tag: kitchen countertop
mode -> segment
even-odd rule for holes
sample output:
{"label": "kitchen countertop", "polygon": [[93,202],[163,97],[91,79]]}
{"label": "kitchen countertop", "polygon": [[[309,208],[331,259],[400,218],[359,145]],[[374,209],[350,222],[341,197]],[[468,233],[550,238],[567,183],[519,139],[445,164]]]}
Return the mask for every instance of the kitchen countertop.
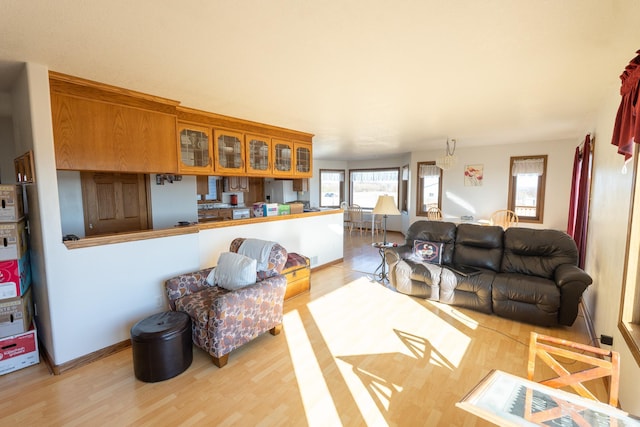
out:
{"label": "kitchen countertop", "polygon": [[263,217],[257,217],[241,219],[232,219],[194,223],[182,226],[177,225],[169,228],[154,230],[144,230],[80,238],[79,240],[69,241],[64,241],[63,244],[69,249],[73,249],[142,240],[157,238],[168,237],[177,235],[198,233],[201,230],[234,226],[267,222],[287,220],[307,217],[340,213],[343,211],[339,208],[333,209],[329,209],[319,211],[294,214]]}

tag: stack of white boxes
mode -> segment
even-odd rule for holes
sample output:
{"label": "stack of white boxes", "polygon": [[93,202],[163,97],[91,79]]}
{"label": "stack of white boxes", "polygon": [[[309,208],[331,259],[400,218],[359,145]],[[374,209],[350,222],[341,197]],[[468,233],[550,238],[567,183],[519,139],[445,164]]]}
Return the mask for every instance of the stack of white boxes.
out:
{"label": "stack of white boxes", "polygon": [[33,324],[33,305],[31,285],[31,272],[28,247],[28,237],[24,215],[22,187],[18,185],[0,185],[0,375],[39,363],[36,330]]}

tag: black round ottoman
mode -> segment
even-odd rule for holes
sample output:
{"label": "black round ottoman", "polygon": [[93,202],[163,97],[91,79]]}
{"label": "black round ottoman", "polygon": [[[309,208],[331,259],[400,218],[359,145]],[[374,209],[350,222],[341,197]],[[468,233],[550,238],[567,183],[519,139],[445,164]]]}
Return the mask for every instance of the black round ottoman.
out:
{"label": "black round ottoman", "polygon": [[191,319],[186,313],[182,312],[170,311],[156,314],[137,322],[131,329],[131,337],[135,377],[142,381],[149,382],[157,382],[171,378],[185,371],[192,362],[192,338]]}

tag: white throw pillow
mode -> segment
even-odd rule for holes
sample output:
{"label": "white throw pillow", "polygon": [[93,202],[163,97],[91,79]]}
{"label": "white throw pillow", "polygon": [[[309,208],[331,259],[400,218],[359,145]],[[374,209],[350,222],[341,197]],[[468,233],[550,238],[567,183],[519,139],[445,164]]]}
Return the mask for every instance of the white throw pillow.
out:
{"label": "white throw pillow", "polygon": [[220,254],[217,265],[214,271],[214,284],[220,287],[231,290],[236,290],[249,285],[256,283],[257,277],[256,260],[243,255],[231,252],[225,252]]}

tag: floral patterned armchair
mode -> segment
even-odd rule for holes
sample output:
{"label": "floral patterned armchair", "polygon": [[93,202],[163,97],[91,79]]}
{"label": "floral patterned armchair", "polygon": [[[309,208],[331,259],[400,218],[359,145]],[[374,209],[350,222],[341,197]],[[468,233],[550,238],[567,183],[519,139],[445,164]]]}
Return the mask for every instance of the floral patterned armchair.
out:
{"label": "floral patterned armchair", "polygon": [[[213,358],[213,363],[220,368],[227,363],[229,353],[267,331],[276,336],[281,330],[283,315],[283,305],[287,282],[285,276],[280,274],[287,260],[287,251],[276,242],[271,249],[266,269],[257,270],[257,283],[235,290],[230,290],[214,285],[210,285],[207,278],[213,267],[190,273],[182,274],[167,280],[165,286],[171,309],[186,312],[192,319],[193,338],[194,344],[208,352]],[[245,239],[239,237],[230,244],[230,252],[237,252]]]}

